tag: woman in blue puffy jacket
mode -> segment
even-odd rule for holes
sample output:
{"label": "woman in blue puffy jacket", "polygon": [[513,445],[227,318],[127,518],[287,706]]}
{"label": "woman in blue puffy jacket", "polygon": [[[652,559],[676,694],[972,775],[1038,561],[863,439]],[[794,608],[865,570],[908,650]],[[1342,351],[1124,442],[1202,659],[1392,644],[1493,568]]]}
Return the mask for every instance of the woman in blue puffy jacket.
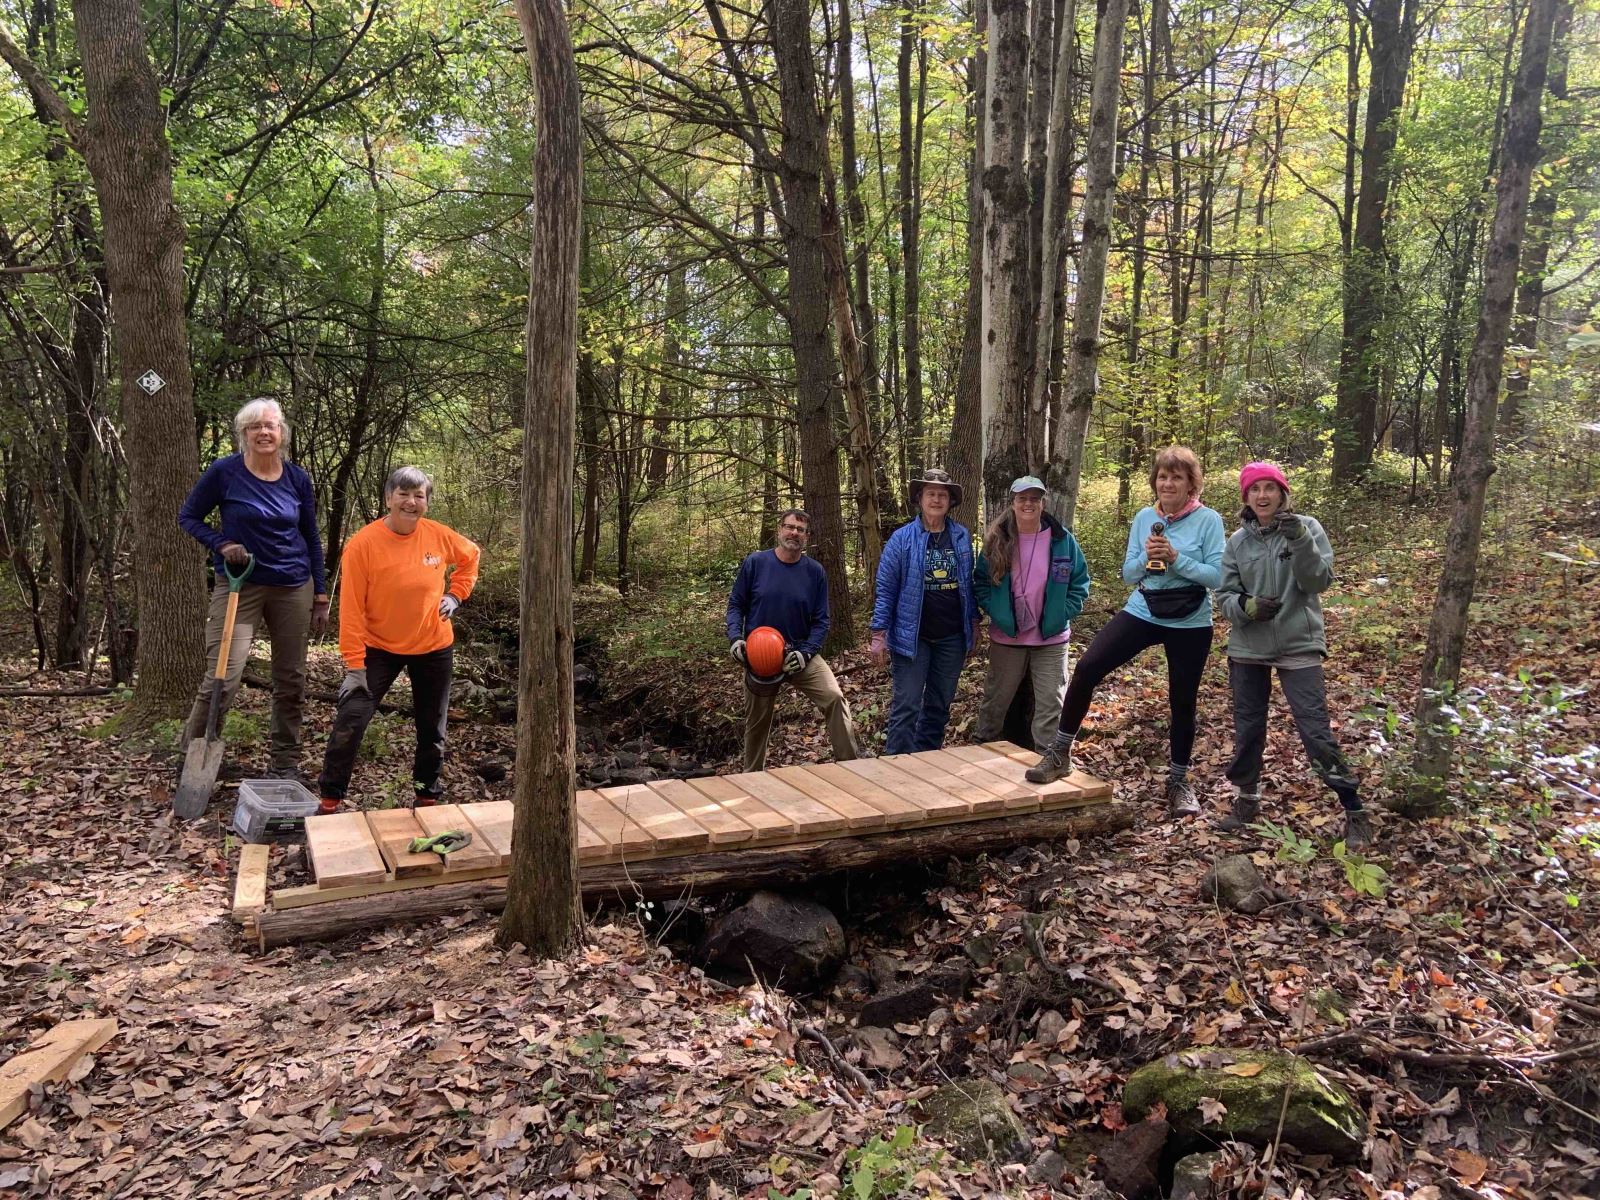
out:
{"label": "woman in blue puffy jacket", "polygon": [[910,483],[910,501],[918,516],[896,531],[887,542],[877,572],[870,647],[874,663],[891,666],[893,687],[885,753],[892,754],[941,749],[960,670],[976,645],[979,616],[973,589],[974,556],[969,530],[948,516],[962,502],[963,490],[945,471],[930,468]]}

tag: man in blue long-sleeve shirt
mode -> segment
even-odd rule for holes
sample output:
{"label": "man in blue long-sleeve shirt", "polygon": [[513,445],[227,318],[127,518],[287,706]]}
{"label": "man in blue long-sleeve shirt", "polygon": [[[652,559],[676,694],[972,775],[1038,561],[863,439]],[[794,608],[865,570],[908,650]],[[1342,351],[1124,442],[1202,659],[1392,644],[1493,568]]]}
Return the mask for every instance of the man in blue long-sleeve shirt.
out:
{"label": "man in blue long-sleeve shirt", "polygon": [[[823,713],[836,762],[861,757],[848,706],[831,669],[820,651],[830,625],[829,597],[826,575],[819,563],[805,556],[810,518],[803,510],[791,509],[780,514],[775,548],[749,554],[739,567],[726,609],[726,630],[732,656],[745,666],[745,636],[757,627],[771,626],[783,634],[788,647],[783,666],[785,677]],[[764,770],[777,690],[757,692],[746,686],[745,770]]]}

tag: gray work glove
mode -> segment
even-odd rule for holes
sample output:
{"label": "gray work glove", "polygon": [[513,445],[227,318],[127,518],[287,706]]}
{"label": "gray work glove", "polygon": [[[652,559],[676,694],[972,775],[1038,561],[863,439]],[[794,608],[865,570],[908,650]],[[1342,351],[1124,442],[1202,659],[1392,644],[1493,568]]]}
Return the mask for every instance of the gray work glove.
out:
{"label": "gray work glove", "polygon": [[1277,519],[1277,527],[1289,541],[1297,540],[1305,535],[1306,527],[1302,518],[1298,514],[1290,512],[1279,515]]}
{"label": "gray work glove", "polygon": [[451,620],[461,604],[460,599],[452,594],[447,592],[442,596],[439,607],[439,614],[440,618],[447,621]]}
{"label": "gray work glove", "polygon": [[337,704],[343,704],[349,696],[359,693],[370,697],[370,691],[367,680],[367,673],[364,669],[347,669],[337,693]]}
{"label": "gray work glove", "polygon": [[809,656],[798,650],[790,650],[786,653],[783,663],[783,670],[785,674],[793,674],[803,670],[807,664]]}
{"label": "gray work glove", "polygon": [[740,637],[730,644],[729,653],[741,666],[747,666],[746,651],[746,640]]}
{"label": "gray work glove", "polygon": [[1273,597],[1265,597],[1251,596],[1244,601],[1244,610],[1248,618],[1253,621],[1269,621],[1275,618],[1282,606],[1281,601]]}

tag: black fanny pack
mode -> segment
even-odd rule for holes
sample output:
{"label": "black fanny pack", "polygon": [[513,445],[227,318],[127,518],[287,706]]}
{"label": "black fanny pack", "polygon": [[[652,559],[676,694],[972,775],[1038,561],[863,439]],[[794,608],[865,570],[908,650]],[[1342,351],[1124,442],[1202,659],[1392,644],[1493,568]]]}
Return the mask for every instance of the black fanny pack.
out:
{"label": "black fanny pack", "polygon": [[1186,585],[1156,589],[1148,588],[1141,585],[1139,591],[1153,617],[1163,620],[1175,620],[1184,618],[1197,611],[1206,598],[1208,589],[1201,585]]}

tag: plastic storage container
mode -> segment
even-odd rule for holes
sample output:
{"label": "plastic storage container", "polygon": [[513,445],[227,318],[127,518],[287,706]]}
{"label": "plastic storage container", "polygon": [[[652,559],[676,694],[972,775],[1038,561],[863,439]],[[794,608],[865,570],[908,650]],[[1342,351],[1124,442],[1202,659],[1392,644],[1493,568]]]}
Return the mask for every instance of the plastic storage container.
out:
{"label": "plastic storage container", "polygon": [[319,799],[295,780],[257,779],[241,781],[233,817],[233,829],[244,841],[252,843],[293,840],[303,837],[306,817],[318,813]]}

